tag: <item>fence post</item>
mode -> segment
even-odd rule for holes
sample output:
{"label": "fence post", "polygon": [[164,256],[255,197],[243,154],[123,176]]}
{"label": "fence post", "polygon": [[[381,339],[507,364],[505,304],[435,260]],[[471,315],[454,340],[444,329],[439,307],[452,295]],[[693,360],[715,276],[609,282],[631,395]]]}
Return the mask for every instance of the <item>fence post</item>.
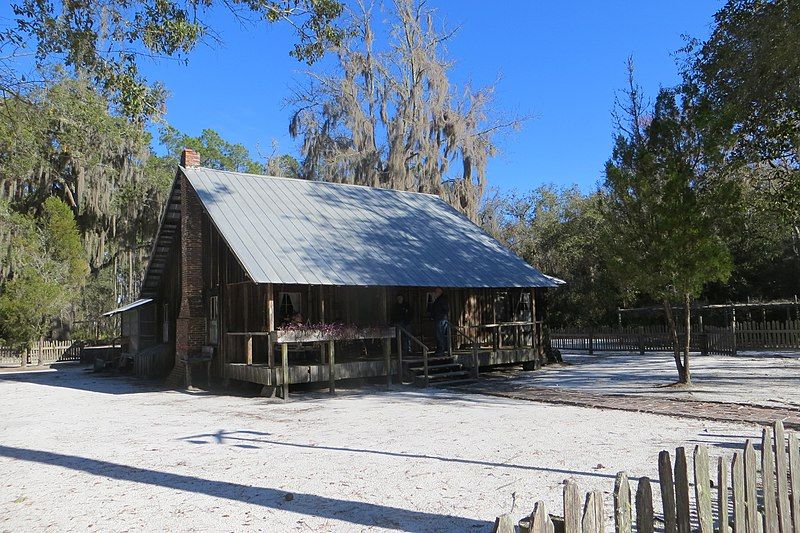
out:
{"label": "fence post", "polygon": [[586,497],[584,511],[581,524],[583,533],[602,533],[604,530],[604,520],[605,520],[603,508],[603,492],[599,490],[595,490],[588,493]]}
{"label": "fence post", "polygon": [[515,533],[515,527],[512,519],[509,514],[504,514],[496,518],[493,533]]}
{"label": "fence post", "polygon": [[757,495],[757,475],[756,454],[752,442],[748,439],[746,443],[744,454],[744,478],[745,500],[746,527],[748,532],[758,532],[759,519]]}
{"label": "fence post", "polygon": [[654,522],[651,484],[649,478],[644,477],[639,479],[636,495],[636,515],[637,533],[653,533],[654,529]]}
{"label": "fence post", "polygon": [[676,504],[675,487],[673,479],[672,464],[669,452],[665,450],[660,452],[658,461],[660,490],[662,498],[662,504],[664,520],[664,533],[677,533]]}
{"label": "fence post", "polygon": [[789,463],[791,490],[791,506],[795,511],[793,518],[794,531],[800,531],[800,446],[798,443],[798,439],[795,433],[791,432],[788,436],[789,454]]}
{"label": "fence post", "polygon": [[678,447],[676,451],[675,466],[674,464],[675,476],[674,476],[676,491],[676,515],[677,529],[678,533],[691,533],[688,470],[686,456],[684,447]]}
{"label": "fence post", "polygon": [[645,352],[644,335],[643,328],[644,327],[640,326],[638,328],[638,332],[639,354],[644,356]]}
{"label": "fence post", "polygon": [[588,341],[588,354],[592,356],[594,352],[593,347],[593,342],[594,332],[593,328],[590,328],[589,332]]}
{"label": "fence post", "polygon": [[615,527],[616,533],[631,533],[632,527],[631,494],[628,477],[625,472],[619,472],[616,477],[614,491],[614,507]]}
{"label": "fence post", "polygon": [[717,466],[717,503],[718,515],[719,531],[723,533],[727,533],[730,522],[729,504],[728,475],[727,465],[724,458],[719,456]]}
{"label": "fence post", "polygon": [[746,533],[747,529],[747,509],[746,504],[743,456],[741,451],[736,451],[731,462],[731,478],[733,513],[733,533]]}
{"label": "fence post", "polygon": [[[776,472],[777,508],[779,521],[780,531],[787,533],[792,530],[791,522],[792,518],[792,514],[789,496],[789,470],[784,426],[781,421],[776,421],[774,425],[774,452]],[[800,509],[795,508],[795,514],[800,513]]]}
{"label": "fence post", "polygon": [[572,481],[567,481],[564,486],[563,491],[563,504],[564,526],[564,533],[581,533],[581,510],[580,491],[578,485]]}
{"label": "fence post", "polygon": [[765,521],[765,533],[777,533],[779,529],[778,524],[777,502],[775,488],[775,461],[773,449],[773,432],[771,427],[764,427],[762,431],[761,455],[762,463],[762,497]]}
{"label": "fence post", "polygon": [[736,320],[736,316],[735,307],[732,310],[732,319],[731,323],[732,339],[732,355],[735,356],[737,355],[737,337],[736,330],[737,332]]}
{"label": "fence post", "polygon": [[713,533],[713,521],[711,495],[711,488],[709,472],[709,461],[707,449],[704,445],[700,444],[695,446],[694,455],[694,461],[695,499],[698,522],[700,527],[700,533]]}

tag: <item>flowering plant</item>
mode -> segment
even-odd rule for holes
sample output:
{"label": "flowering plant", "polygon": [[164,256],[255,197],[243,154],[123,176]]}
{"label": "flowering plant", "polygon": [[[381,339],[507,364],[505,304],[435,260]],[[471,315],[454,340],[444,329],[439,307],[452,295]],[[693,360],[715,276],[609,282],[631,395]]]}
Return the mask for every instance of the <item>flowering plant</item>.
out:
{"label": "flowering plant", "polygon": [[385,331],[387,326],[381,326],[377,325],[369,326],[360,326],[352,324],[345,324],[336,322],[328,323],[299,323],[293,322],[282,325],[279,330],[283,332],[294,333],[297,337],[301,337],[305,334],[329,340],[354,340],[375,337],[381,337]]}

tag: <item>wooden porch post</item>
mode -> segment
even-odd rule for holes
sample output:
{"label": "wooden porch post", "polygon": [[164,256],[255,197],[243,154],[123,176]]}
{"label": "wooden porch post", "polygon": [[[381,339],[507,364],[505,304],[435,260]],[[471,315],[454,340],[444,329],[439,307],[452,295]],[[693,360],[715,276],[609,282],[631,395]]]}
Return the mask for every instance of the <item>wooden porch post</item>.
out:
{"label": "wooden porch post", "polygon": [[282,395],[284,401],[288,400],[289,392],[288,350],[288,344],[284,343],[285,344],[281,344],[281,351],[282,373]]}
{"label": "wooden porch post", "polygon": [[253,336],[248,334],[245,338],[246,348],[245,347],[246,355],[246,364],[251,365],[253,364]]}
{"label": "wooden porch post", "polygon": [[[387,338],[382,339],[384,360],[387,374],[386,373],[387,387],[391,385],[392,381],[391,376],[391,339]],[[389,302],[388,289],[387,287],[383,287],[380,292],[380,315],[382,324],[389,324]]]}
{"label": "wooden porch post", "polygon": [[[266,285],[266,325],[267,331],[271,333],[275,331],[274,295],[274,287],[272,283]],[[269,335],[267,338],[267,352],[268,366],[273,369],[275,365],[275,356],[274,351],[273,336]]]}
{"label": "wooden porch post", "polygon": [[328,341],[328,349],[329,371],[329,389],[331,394],[335,393],[335,356],[334,341]]}
{"label": "wooden porch post", "polygon": [[381,341],[383,341],[384,361],[385,361],[387,376],[386,375],[387,382],[387,387],[392,384],[391,371],[391,338],[385,338]]}
{"label": "wooden porch post", "polygon": [[[325,324],[325,287],[321,285],[318,286],[319,296],[319,319],[320,323]],[[320,343],[320,361],[323,366],[326,362],[326,348],[325,343]]]}
{"label": "wooden porch post", "polygon": [[537,364],[541,364],[541,351],[539,335],[539,325],[537,320],[536,299],[536,288],[530,288],[530,310],[532,326],[531,333],[531,347],[537,359]]}
{"label": "wooden porch post", "polygon": [[401,385],[403,382],[403,358],[402,333],[399,327],[395,327],[396,340],[398,357],[398,381]]}

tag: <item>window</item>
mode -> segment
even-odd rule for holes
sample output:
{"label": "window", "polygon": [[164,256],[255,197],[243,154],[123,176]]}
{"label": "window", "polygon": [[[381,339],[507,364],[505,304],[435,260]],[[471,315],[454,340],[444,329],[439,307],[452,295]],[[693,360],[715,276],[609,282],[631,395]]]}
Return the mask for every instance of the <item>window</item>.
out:
{"label": "window", "polygon": [[279,292],[279,304],[278,311],[282,321],[288,321],[297,313],[303,313],[302,304],[302,297],[300,292]]}
{"label": "window", "polygon": [[219,326],[218,300],[218,296],[213,296],[209,298],[209,308],[208,317],[209,321],[208,336],[208,342],[211,344],[218,344]]}
{"label": "window", "polygon": [[512,320],[511,305],[509,294],[507,291],[500,291],[496,293],[495,300],[495,319],[499,322],[507,322]]}

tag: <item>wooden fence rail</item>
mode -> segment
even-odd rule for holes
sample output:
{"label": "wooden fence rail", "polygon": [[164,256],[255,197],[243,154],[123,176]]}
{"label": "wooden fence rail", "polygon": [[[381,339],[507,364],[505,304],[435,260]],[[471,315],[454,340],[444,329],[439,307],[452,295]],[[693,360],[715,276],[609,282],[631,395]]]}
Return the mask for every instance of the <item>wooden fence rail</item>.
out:
{"label": "wooden fence rail", "polygon": [[24,366],[28,364],[48,364],[56,362],[71,361],[80,361],[81,353],[81,344],[73,341],[43,341],[35,344],[30,350],[20,350],[5,346],[0,346],[0,365],[19,365]]}
{"label": "wooden fence rail", "polygon": [[[763,428],[760,446],[760,462],[754,444],[749,440],[729,458],[719,457],[715,465],[710,464],[707,447],[701,444],[694,447],[692,467],[689,471],[685,447],[676,448],[674,464],[668,451],[662,451],[658,458],[659,484],[662,506],[661,517],[655,516],[650,478],[644,477],[637,479],[635,497],[631,498],[631,483],[625,471],[617,474],[613,490],[613,510],[614,530],[618,533],[651,533],[656,530],[666,533],[729,533],[800,533],[800,445],[794,432],[787,434],[780,420],[771,428]],[[516,522],[508,513],[497,518],[494,529],[495,533],[516,533],[542,533],[603,533],[605,526],[603,491],[591,491],[583,498],[577,483],[566,481],[563,490],[563,517],[548,515],[543,502],[537,502],[531,514]],[[694,488],[691,492],[690,473]]]}
{"label": "wooden fence rail", "polygon": [[[691,330],[690,349],[705,354],[735,355],[741,349],[761,350],[770,349],[784,349],[795,350],[800,349],[800,321],[736,322],[725,328],[709,326],[704,328],[701,324],[693,325]],[[642,354],[652,351],[670,351],[673,345],[672,337],[665,326],[651,326],[628,328],[554,329],[550,331],[551,347],[565,350],[587,351],[591,354],[597,351],[637,351]],[[679,342],[684,336],[684,331],[678,330]]]}

